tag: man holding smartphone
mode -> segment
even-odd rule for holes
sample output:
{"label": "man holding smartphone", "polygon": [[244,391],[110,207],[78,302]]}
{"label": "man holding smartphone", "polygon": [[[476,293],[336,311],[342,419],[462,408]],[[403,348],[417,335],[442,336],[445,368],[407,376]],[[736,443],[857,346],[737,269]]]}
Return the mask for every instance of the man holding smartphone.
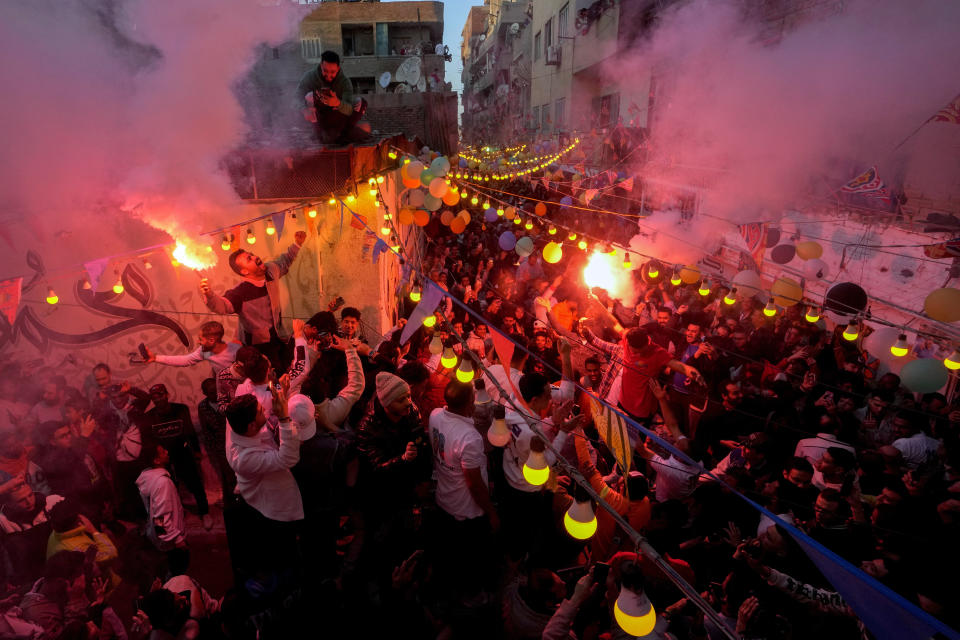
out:
{"label": "man holding smartphone", "polygon": [[306,72],[299,82],[297,90],[298,100],[305,100],[305,105],[300,105],[304,118],[315,125],[318,138],[322,144],[343,144],[362,141],[370,135],[370,123],[359,123],[368,105],[362,98],[354,97],[352,84],[342,71],[340,57],[336,52],[327,50],[321,56],[321,61],[318,66]]}

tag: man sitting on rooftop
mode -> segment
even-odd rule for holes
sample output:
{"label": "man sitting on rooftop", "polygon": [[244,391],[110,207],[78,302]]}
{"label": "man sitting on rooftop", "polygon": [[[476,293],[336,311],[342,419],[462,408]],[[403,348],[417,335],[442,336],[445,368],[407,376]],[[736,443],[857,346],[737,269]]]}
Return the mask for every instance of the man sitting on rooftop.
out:
{"label": "man sitting on rooftop", "polygon": [[298,100],[303,99],[307,106],[301,105],[304,118],[315,125],[318,138],[321,144],[340,144],[363,141],[370,136],[370,124],[359,121],[365,112],[367,104],[365,100],[353,94],[352,84],[342,71],[340,57],[336,52],[328,50],[322,53],[320,64],[305,73],[298,84],[297,92]]}

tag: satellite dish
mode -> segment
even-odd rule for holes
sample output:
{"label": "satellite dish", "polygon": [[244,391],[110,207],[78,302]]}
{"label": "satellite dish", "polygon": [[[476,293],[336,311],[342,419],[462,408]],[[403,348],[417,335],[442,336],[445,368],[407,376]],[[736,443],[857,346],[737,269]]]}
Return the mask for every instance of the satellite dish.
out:
{"label": "satellite dish", "polygon": [[485,41],[486,37],[486,34],[485,33],[479,35],[479,41],[481,42]]}
{"label": "satellite dish", "polygon": [[405,82],[411,85],[415,85],[419,81],[421,73],[421,59],[416,56],[411,56],[404,60],[398,68],[395,74],[395,79],[399,82]]}
{"label": "satellite dish", "polygon": [[514,35],[518,33],[520,29],[520,27],[519,23],[512,23],[509,28],[509,32]]}
{"label": "satellite dish", "polygon": [[442,44],[437,44],[435,48],[435,55],[443,55],[444,53],[444,45]]}
{"label": "satellite dish", "polygon": [[380,75],[379,79],[379,83],[381,87],[385,89],[389,86],[391,79],[391,74],[389,71],[385,71]]}
{"label": "satellite dish", "polygon": [[426,91],[426,78],[421,75],[421,76],[416,84],[417,91],[424,92]]}
{"label": "satellite dish", "polygon": [[393,92],[398,94],[402,93],[409,93],[412,91],[410,85],[403,82],[397,84]]}

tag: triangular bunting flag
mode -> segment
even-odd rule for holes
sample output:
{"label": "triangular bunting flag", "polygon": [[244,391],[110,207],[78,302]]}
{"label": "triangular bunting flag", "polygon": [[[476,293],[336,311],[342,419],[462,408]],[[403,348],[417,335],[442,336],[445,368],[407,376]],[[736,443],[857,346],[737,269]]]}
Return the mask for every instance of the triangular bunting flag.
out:
{"label": "triangular bunting flag", "polygon": [[380,255],[388,250],[388,245],[381,239],[377,239],[375,244],[373,248],[372,257],[373,264],[377,264],[379,259]]}
{"label": "triangular bunting flag", "polygon": [[13,323],[14,325],[21,296],[22,278],[18,277],[0,282],[0,311],[12,327]]}
{"label": "triangular bunting flag", "polygon": [[411,313],[401,335],[400,344],[405,344],[416,330],[423,324],[423,320],[428,316],[432,314],[444,296],[444,292],[433,284],[428,282],[423,288],[421,300]]}
{"label": "triangular bunting flag", "polygon": [[549,180],[547,176],[542,177],[542,183],[545,189],[549,190]]}
{"label": "triangular bunting flag", "polygon": [[627,191],[633,192],[634,179],[633,176],[622,181],[619,186]]}
{"label": "triangular bunting flag", "polygon": [[271,215],[274,226],[276,230],[276,237],[280,237],[282,234],[285,222],[286,216],[284,212],[272,213]]}
{"label": "triangular bunting flag", "polygon": [[366,228],[366,218],[359,214],[353,212],[350,222],[350,226],[354,228],[362,230]]}
{"label": "triangular bunting flag", "polygon": [[88,262],[84,264],[85,269],[87,272],[92,291],[96,291],[101,277],[105,270],[109,259],[103,258],[97,260]]}

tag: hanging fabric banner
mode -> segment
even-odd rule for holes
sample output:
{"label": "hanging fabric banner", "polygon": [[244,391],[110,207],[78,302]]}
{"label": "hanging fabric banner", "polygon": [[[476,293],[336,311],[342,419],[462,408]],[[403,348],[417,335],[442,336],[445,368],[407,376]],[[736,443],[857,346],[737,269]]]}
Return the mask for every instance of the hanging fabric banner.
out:
{"label": "hanging fabric banner", "polygon": [[11,327],[15,322],[21,296],[22,278],[17,277],[0,282],[0,311],[7,319]]}

